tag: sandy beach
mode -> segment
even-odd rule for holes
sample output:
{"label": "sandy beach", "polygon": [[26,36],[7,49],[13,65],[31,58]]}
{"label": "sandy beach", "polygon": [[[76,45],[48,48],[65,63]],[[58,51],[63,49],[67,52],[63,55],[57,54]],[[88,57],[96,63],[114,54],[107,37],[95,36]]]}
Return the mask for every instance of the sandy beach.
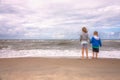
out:
{"label": "sandy beach", "polygon": [[0,80],[120,80],[120,59],[85,59],[71,58],[5,58],[7,59],[3,58],[5,59],[0,59]]}

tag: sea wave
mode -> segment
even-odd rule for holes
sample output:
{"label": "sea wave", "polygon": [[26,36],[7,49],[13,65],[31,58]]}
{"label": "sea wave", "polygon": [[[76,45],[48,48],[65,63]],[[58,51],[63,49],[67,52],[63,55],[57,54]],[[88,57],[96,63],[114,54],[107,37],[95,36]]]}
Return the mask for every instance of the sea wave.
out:
{"label": "sea wave", "polygon": [[[39,50],[41,49],[31,50],[8,50],[10,49],[6,50],[7,49],[3,50],[0,50],[0,58],[12,58],[27,57],[52,57],[56,58],[57,57],[62,58],[60,57],[73,58],[81,58],[81,51],[79,50],[41,50],[43,49]],[[99,58],[115,58],[120,59],[120,51],[100,51],[99,55],[98,53]],[[92,56],[92,52],[90,50],[89,52],[89,56],[91,57]]]}

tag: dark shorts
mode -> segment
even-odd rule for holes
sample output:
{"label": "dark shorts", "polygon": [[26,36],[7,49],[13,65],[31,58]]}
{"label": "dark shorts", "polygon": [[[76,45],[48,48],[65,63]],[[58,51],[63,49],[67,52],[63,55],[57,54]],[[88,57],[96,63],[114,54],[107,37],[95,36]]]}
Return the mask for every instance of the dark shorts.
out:
{"label": "dark shorts", "polygon": [[93,52],[99,52],[99,48],[92,48]]}

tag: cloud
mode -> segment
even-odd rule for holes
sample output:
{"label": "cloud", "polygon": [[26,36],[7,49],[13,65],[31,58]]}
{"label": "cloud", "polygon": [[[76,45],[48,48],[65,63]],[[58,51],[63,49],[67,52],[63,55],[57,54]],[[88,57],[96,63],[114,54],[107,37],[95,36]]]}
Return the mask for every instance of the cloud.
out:
{"label": "cloud", "polygon": [[[98,29],[102,30],[103,29],[107,30],[107,29],[112,28],[119,28],[120,26],[120,7],[119,5],[120,1],[118,0],[113,1],[113,0],[106,1],[102,0],[2,0],[2,2],[0,6],[0,29],[1,27],[0,35],[4,35],[2,36],[0,36],[0,38],[3,38],[3,36],[9,37],[10,36],[15,36],[10,38],[43,38],[57,38],[55,39],[62,38],[78,38],[82,26],[86,26],[91,34],[93,30]],[[112,29],[108,30],[111,31],[112,33]],[[6,33],[3,32],[6,31]]]}

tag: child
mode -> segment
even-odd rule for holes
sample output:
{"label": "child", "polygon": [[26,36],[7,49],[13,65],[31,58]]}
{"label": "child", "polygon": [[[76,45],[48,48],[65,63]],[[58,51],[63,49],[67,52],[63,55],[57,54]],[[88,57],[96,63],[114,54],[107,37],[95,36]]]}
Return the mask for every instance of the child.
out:
{"label": "child", "polygon": [[[101,40],[98,35],[98,32],[96,31],[94,31],[94,35],[91,39],[90,42],[92,45],[93,57],[91,58],[95,58],[97,59],[98,58],[99,48],[100,47],[102,46],[101,41]],[[95,57],[95,53],[96,53],[96,57]]]}
{"label": "child", "polygon": [[86,27],[83,27],[82,30],[82,34],[80,36],[80,40],[82,47],[82,59],[84,59],[84,49],[86,53],[86,57],[88,60],[88,40],[89,42],[88,32]]}

